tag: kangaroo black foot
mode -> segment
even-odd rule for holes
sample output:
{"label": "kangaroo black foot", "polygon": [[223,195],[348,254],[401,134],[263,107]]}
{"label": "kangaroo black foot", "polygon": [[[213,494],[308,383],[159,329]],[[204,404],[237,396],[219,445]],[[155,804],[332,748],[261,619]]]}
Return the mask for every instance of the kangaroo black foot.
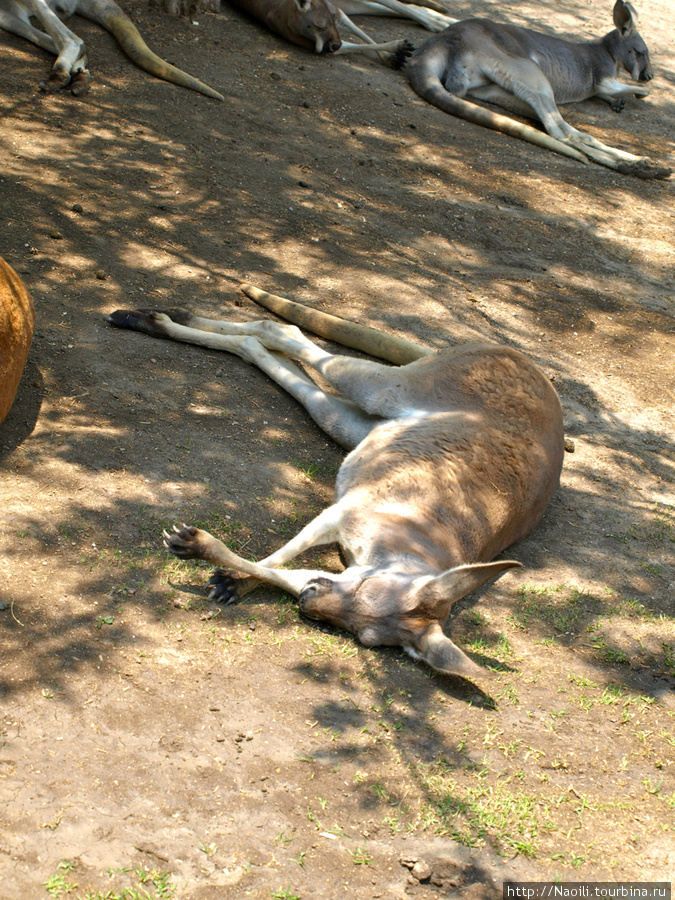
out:
{"label": "kangaroo black foot", "polygon": [[415,46],[406,40],[402,47],[397,50],[394,54],[391,64],[392,69],[399,70],[403,68],[407,60],[415,50]]}
{"label": "kangaroo black foot", "polygon": [[627,174],[644,179],[664,179],[669,177],[672,173],[672,169],[655,163],[645,158],[632,162],[623,163],[618,166],[618,171],[623,174]]}
{"label": "kangaroo black foot", "polygon": [[227,605],[239,601],[239,595],[237,585],[237,579],[218,567],[207,583],[210,591],[208,596],[210,600]]}
{"label": "kangaroo black foot", "polygon": [[145,333],[154,337],[167,337],[166,323],[168,318],[163,312],[152,310],[117,310],[106,317],[106,321],[118,328],[125,328]]}

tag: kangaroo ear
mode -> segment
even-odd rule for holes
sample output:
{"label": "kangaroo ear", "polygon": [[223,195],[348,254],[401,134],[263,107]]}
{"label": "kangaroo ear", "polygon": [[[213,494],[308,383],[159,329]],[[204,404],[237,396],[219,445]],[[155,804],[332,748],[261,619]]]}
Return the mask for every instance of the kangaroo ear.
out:
{"label": "kangaroo ear", "polygon": [[468,679],[480,677],[492,677],[492,673],[474,662],[444,634],[439,622],[433,622],[423,631],[414,637],[412,645],[405,646],[406,651],[414,658],[422,660],[436,670],[448,674],[458,675]]}
{"label": "kangaroo ear", "polygon": [[635,27],[637,15],[634,9],[630,3],[624,2],[624,0],[617,0],[613,10],[613,20],[614,24],[623,37],[627,37]]}
{"label": "kangaroo ear", "polygon": [[499,575],[508,569],[523,565],[515,560],[500,560],[486,563],[467,564],[450,569],[438,576],[430,579],[418,588],[416,595],[417,609],[424,614],[439,619],[442,623],[447,616],[452,605],[457,601],[490,579]]}

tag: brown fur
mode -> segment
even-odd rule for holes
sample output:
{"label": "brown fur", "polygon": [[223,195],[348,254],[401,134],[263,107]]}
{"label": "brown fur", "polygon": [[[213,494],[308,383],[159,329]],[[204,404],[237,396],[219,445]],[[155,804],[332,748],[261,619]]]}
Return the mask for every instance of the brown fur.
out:
{"label": "brown fur", "polygon": [[0,257],[0,422],[4,419],[12,406],[25,365],[33,337],[35,317],[33,301],[18,275],[4,260]]}

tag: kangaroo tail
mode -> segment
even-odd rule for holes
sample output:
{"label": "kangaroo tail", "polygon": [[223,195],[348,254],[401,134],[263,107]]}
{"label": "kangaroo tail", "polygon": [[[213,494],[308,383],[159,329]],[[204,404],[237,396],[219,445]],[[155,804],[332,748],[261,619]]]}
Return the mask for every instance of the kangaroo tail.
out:
{"label": "kangaroo tail", "polygon": [[161,79],[195,91],[214,99],[224,100],[223,95],[200,81],[167,62],[150,50],[135,25],[122,9],[112,0],[79,0],[77,12],[100,25],[113,35],[127,56],[139,67]]}
{"label": "kangaroo tail", "polygon": [[544,132],[504,115],[499,114],[452,94],[446,90],[437,74],[431,70],[431,66],[427,66],[423,56],[413,56],[408,66],[409,81],[414,91],[423,99],[445,112],[474,123],[526,141],[552,151],[572,158],[584,163],[588,163],[588,158],[573,147],[556,139]]}
{"label": "kangaroo tail", "polygon": [[259,304],[295,325],[347,347],[361,351],[377,358],[391,362],[397,365],[404,365],[431,354],[432,350],[402,338],[325,313],[288,299],[268,293],[250,284],[244,284],[240,287],[246,295]]}

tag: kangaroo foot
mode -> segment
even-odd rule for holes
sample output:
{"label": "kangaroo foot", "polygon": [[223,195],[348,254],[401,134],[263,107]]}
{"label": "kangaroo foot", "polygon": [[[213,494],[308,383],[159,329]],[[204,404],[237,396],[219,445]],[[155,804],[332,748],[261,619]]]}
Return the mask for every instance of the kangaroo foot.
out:
{"label": "kangaroo foot", "polygon": [[672,172],[671,168],[659,165],[646,158],[643,158],[633,162],[620,163],[617,170],[623,174],[627,174],[644,179],[664,179],[669,177]]}
{"label": "kangaroo foot", "polygon": [[216,602],[227,605],[239,601],[239,592],[238,588],[239,580],[218,567],[207,583],[207,585],[210,589],[208,597]]}

